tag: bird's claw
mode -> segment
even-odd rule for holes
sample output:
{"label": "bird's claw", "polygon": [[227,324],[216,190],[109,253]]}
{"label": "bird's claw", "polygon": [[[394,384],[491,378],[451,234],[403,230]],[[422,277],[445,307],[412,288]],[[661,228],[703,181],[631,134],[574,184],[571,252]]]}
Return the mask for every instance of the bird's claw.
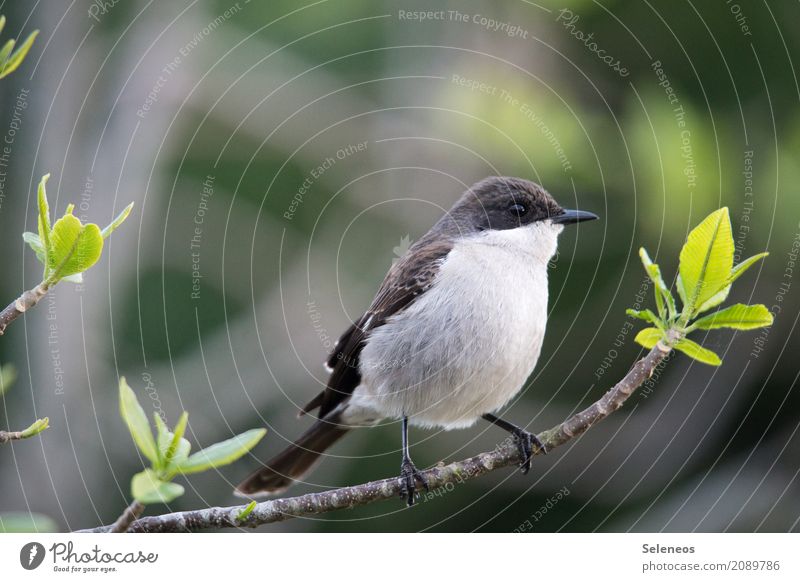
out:
{"label": "bird's claw", "polygon": [[534,434],[528,432],[522,429],[518,429],[512,433],[518,448],[519,453],[522,459],[519,466],[523,474],[527,474],[531,467],[531,461],[533,456],[534,446],[545,454],[547,454],[546,448],[539,438]]}
{"label": "bird's claw", "polygon": [[429,486],[426,477],[416,467],[410,459],[405,459],[401,465],[401,475],[402,483],[400,495],[405,499],[408,506],[413,506],[415,501],[416,485],[417,480],[421,483],[426,491],[429,491]]}

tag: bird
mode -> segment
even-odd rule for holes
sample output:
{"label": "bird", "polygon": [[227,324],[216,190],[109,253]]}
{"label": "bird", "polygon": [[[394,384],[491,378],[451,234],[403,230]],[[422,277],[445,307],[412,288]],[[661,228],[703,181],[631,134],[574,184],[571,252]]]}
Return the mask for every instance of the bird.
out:
{"label": "bird", "polygon": [[401,422],[401,494],[409,506],[414,504],[418,483],[427,489],[427,481],[410,458],[408,425],[429,429],[466,429],[483,419],[510,433],[519,451],[521,472],[528,473],[535,447],[547,452],[535,435],[497,415],[524,386],[539,357],[545,335],[548,300],[548,264],[557,251],[557,239],[565,226],[599,218],[589,211],[563,209],[542,186],[522,178],[491,176],[470,186],[452,207],[391,266],[369,308],[341,335],[326,363],[330,373],[326,388],[300,410],[298,417],[316,412],[314,423],[294,442],[245,479],[233,492],[245,498],[279,494],[309,473],[325,451],[352,429],[373,426],[387,419]]}

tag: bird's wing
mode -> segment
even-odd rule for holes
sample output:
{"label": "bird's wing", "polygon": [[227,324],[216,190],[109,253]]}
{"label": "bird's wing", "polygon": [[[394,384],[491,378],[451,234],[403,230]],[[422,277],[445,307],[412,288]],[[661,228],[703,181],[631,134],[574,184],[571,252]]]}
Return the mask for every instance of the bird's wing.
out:
{"label": "bird's wing", "polygon": [[332,370],[326,389],[319,394],[301,410],[300,416],[320,407],[319,417],[323,418],[339,404],[350,396],[361,380],[359,369],[359,357],[365,341],[370,331],[384,324],[390,316],[400,313],[418,297],[431,287],[442,261],[452,249],[452,242],[443,240],[420,244],[414,247],[391,268],[368,310],[341,336],[327,362],[328,367]]}

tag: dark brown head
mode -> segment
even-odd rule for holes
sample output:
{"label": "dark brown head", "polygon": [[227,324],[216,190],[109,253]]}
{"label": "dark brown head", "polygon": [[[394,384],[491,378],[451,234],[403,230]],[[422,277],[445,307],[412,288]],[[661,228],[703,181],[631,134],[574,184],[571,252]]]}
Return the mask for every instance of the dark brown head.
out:
{"label": "dark brown head", "polygon": [[435,227],[441,233],[446,233],[455,236],[463,236],[487,230],[507,230],[526,226],[537,222],[549,220],[552,224],[570,224],[598,218],[595,214],[583,211],[563,209],[544,188],[533,182],[518,178],[493,176],[480,181],[467,190]]}

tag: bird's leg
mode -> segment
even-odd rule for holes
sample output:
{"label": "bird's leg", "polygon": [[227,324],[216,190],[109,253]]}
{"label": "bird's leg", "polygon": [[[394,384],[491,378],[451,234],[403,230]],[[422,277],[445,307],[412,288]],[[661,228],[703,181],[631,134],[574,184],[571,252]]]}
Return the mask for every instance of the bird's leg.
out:
{"label": "bird's leg", "polygon": [[535,434],[529,432],[492,414],[483,414],[484,419],[505,430],[512,435],[517,445],[522,460],[520,464],[520,468],[523,474],[527,474],[530,470],[533,453],[533,444],[546,455],[547,451],[544,445]]}
{"label": "bird's leg", "polygon": [[408,431],[408,418],[404,415],[402,419],[402,449],[401,478],[403,482],[401,492],[401,496],[405,498],[408,506],[412,506],[415,500],[416,484],[417,479],[423,486],[427,492],[429,488],[426,478],[416,467],[412,461],[409,454]]}

